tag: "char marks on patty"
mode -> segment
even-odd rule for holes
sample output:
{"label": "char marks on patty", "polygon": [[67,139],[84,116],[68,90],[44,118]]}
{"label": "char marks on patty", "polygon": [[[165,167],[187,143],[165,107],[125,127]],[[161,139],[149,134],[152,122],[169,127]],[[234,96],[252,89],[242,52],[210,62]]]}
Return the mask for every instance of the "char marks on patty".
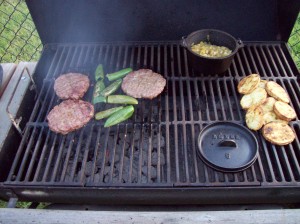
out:
{"label": "char marks on patty", "polygon": [[131,72],[125,77],[124,78],[122,84],[122,89],[126,94],[135,98],[143,98],[152,99],[158,96],[163,90],[166,84],[166,79],[161,75],[152,71],[153,70],[147,69],[142,69],[135,71]]}
{"label": "char marks on patty", "polygon": [[94,106],[88,102],[80,100],[65,100],[51,110],[47,116],[48,123],[50,130],[59,133],[63,134],[67,134],[82,127],[89,122],[94,115]]}
{"label": "char marks on patty", "polygon": [[85,94],[89,87],[90,83],[88,76],[78,73],[68,73],[60,76],[56,79],[54,85],[54,89],[59,98],[64,99],[72,99],[77,100],[83,97],[84,93]]}

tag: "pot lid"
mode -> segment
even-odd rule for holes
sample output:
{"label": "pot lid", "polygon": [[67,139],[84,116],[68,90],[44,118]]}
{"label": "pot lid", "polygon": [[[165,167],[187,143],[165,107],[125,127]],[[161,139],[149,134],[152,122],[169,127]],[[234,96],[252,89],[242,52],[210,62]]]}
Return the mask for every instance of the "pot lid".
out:
{"label": "pot lid", "polygon": [[216,122],[205,127],[201,132],[198,139],[199,153],[200,157],[206,164],[215,169],[220,171],[227,172],[237,172],[245,169],[252,165],[255,161],[258,155],[258,143],[256,138],[252,132],[248,129],[238,124],[230,122]]}

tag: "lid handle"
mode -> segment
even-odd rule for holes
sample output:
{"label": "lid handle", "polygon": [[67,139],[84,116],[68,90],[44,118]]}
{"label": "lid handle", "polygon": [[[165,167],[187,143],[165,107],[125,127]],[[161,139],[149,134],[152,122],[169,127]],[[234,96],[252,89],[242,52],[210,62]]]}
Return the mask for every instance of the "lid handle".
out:
{"label": "lid handle", "polygon": [[222,140],[224,141],[220,141],[218,144],[219,147],[228,147],[237,148],[237,145],[235,141],[233,140]]}

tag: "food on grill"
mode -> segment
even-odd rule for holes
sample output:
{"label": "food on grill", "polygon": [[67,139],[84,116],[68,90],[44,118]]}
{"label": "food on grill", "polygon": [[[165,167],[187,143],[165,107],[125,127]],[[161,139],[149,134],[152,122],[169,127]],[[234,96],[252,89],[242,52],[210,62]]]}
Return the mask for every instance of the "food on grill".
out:
{"label": "food on grill", "polygon": [[47,116],[48,123],[50,130],[59,133],[63,134],[67,134],[82,127],[89,122],[94,115],[94,109],[93,105],[87,102],[80,100],[65,100],[51,110]]}
{"label": "food on grill", "polygon": [[122,79],[119,79],[115,81],[108,86],[100,92],[100,95],[106,97],[109,95],[110,95],[118,90],[121,85],[122,81]]}
{"label": "food on grill", "polygon": [[259,106],[254,106],[250,108],[249,108],[246,114],[246,123],[249,129],[254,130],[258,130],[263,126],[264,122],[263,115],[263,111],[261,107]]}
{"label": "food on grill", "polygon": [[266,90],[269,95],[273,97],[277,100],[287,103],[291,102],[290,101],[290,99],[286,91],[280,85],[273,81],[269,81],[266,85]]}
{"label": "food on grill", "polygon": [[152,99],[158,96],[163,90],[166,84],[166,79],[163,78],[160,74],[156,73],[149,69],[142,69],[135,71],[131,72],[123,78],[122,89],[126,94],[135,98],[143,98]]}
{"label": "food on grill", "polygon": [[103,80],[104,78],[104,74],[103,65],[101,64],[99,64],[96,69],[95,72],[95,81],[97,82],[99,80]]}
{"label": "food on grill", "polygon": [[264,113],[270,112],[273,111],[273,108],[276,101],[273,97],[267,97],[267,98],[261,105],[262,108]]}
{"label": "food on grill", "polygon": [[286,121],[282,120],[278,118],[274,111],[270,111],[263,114],[264,125],[265,124],[266,124],[273,121],[278,121],[286,123],[289,123]]}
{"label": "food on grill", "polygon": [[274,105],[274,111],[275,113],[278,117],[279,118],[286,121],[290,121],[296,118],[296,113],[294,109],[289,105],[288,104],[281,101],[277,101]]}
{"label": "food on grill", "polygon": [[97,120],[98,120],[109,117],[109,116],[118,111],[124,108],[122,107],[124,106],[119,106],[121,107],[116,107],[108,109],[107,110],[96,113],[95,118]]}
{"label": "food on grill", "polygon": [[286,145],[294,141],[295,137],[295,134],[292,128],[287,124],[283,122],[270,122],[263,127],[262,132],[263,135],[265,139],[273,144],[280,145]]}
{"label": "food on grill", "polygon": [[120,104],[138,104],[138,101],[134,98],[130,96],[122,95],[111,95],[107,97],[107,103]]}
{"label": "food on grill", "polygon": [[60,76],[56,79],[54,85],[54,89],[59,98],[64,99],[73,99],[77,100],[83,97],[83,96],[86,92],[88,89],[90,84],[88,76],[78,73],[68,73]]}
{"label": "food on grill", "polygon": [[252,98],[251,94],[247,94],[243,96],[240,102],[241,107],[245,110],[249,109],[251,107],[253,99]]}
{"label": "food on grill", "polygon": [[125,77],[129,72],[132,72],[132,68],[127,68],[120,70],[116,72],[108,74],[105,76],[107,77],[109,81],[111,81]]}
{"label": "food on grill", "polygon": [[[281,145],[288,144],[294,140],[295,136],[292,128],[288,125],[288,121],[296,118],[296,112],[288,103],[290,99],[287,93],[280,85],[273,81],[261,80],[258,74],[252,74],[242,79],[238,85],[238,92],[245,94],[240,101],[241,107],[248,110],[246,114],[246,123],[249,129],[258,130],[264,125],[262,131],[264,138],[274,144]],[[247,92],[251,93],[246,94]]]}
{"label": "food on grill", "polygon": [[105,89],[105,85],[102,79],[101,79],[97,81],[95,85],[94,90],[93,96],[92,103],[95,104],[102,102],[106,102],[106,97],[103,96],[99,93]]}
{"label": "food on grill", "polygon": [[268,81],[267,80],[263,80],[261,79],[258,87],[265,89],[266,85],[266,84]]}
{"label": "food on grill", "polygon": [[266,93],[265,89],[259,87],[257,88],[249,94],[244,95],[241,100],[240,103],[243,109],[248,109],[253,106],[256,106],[261,104],[266,100],[267,96],[267,91]]}
{"label": "food on grill", "polygon": [[201,41],[201,42],[197,44],[193,44],[191,47],[191,50],[195,53],[200,55],[201,56],[216,58],[225,57],[231,54],[232,52],[229,48],[222,46],[213,45],[207,42]]}
{"label": "food on grill", "polygon": [[239,82],[238,87],[238,92],[242,94],[248,94],[255,90],[258,86],[260,82],[260,76],[257,74],[252,74],[250,75],[245,77]]}
{"label": "food on grill", "polygon": [[104,125],[104,127],[109,127],[117,124],[122,122],[126,120],[132,116],[134,112],[134,108],[131,104],[130,106],[127,106],[112,114],[106,121]]}

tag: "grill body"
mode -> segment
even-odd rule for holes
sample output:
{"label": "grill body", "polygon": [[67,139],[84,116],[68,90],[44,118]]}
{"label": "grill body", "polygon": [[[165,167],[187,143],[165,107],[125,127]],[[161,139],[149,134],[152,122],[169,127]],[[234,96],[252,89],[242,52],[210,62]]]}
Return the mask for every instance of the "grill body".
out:
{"label": "grill body", "polygon": [[[114,203],[169,204],[182,203],[186,204],[247,203],[297,203],[300,198],[300,143],[299,73],[289,54],[286,44],[282,42],[247,42],[235,57],[228,71],[222,75],[204,76],[192,70],[188,62],[186,50],[177,42],[112,42],[108,43],[62,44],[47,44],[35,72],[36,83],[39,93],[23,137],[10,166],[2,174],[1,193],[5,199],[13,193],[23,200],[80,203]],[[197,137],[204,126],[216,121],[230,121],[245,125],[244,112],[239,105],[240,97],[236,89],[239,79],[251,73],[259,73],[263,79],[275,81],[285,88],[291,97],[291,105],[296,109],[297,119],[289,123],[297,134],[296,140],[288,146],[275,146],[265,141],[259,132],[255,133],[259,143],[259,155],[257,161],[245,171],[234,173],[224,173],[213,170],[202,162],[198,155]],[[163,75],[167,80],[167,86],[160,96],[152,100],[140,100],[133,117],[122,124],[109,128],[103,128],[103,121],[92,120],[84,128],[65,136],[55,134],[48,129],[46,118],[49,111],[60,102],[53,89],[54,79],[64,72],[74,71],[88,74],[93,84],[93,72],[99,63],[103,64],[106,73],[126,67],[138,68],[149,68]],[[84,96],[86,101],[91,101],[93,86]],[[106,104],[99,104],[94,108],[98,111],[108,108]]]}

